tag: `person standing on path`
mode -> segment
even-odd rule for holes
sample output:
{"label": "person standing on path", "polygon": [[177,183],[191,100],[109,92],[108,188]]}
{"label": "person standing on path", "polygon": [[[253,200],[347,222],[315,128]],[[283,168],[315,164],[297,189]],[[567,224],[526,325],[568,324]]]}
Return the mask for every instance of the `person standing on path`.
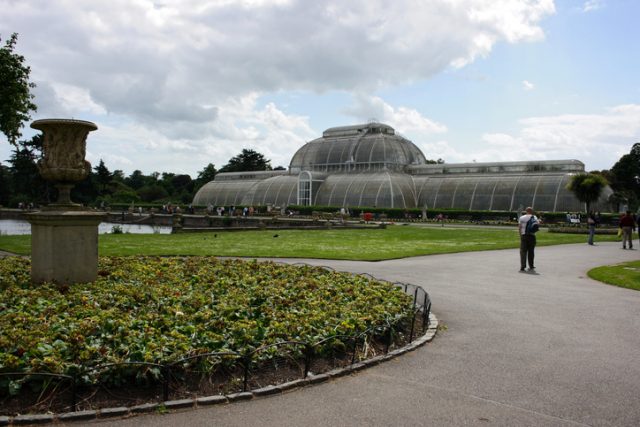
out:
{"label": "person standing on path", "polygon": [[622,231],[622,237],[623,249],[626,249],[627,241],[629,244],[629,249],[633,249],[633,244],[632,235],[635,230],[636,224],[635,220],[633,216],[628,209],[625,214],[620,218],[619,225]]}
{"label": "person standing on path", "polygon": [[538,219],[533,213],[532,207],[527,207],[524,214],[519,218],[518,223],[519,233],[521,241],[520,246],[520,272],[525,272],[528,260],[529,272],[535,272],[534,259],[534,251],[536,244],[536,238],[535,233],[539,226]]}
{"label": "person standing on path", "polygon": [[[640,244],[640,207],[636,213],[637,214],[632,214],[630,215],[634,218],[635,224],[637,227],[639,242]],[[631,237],[631,242],[633,242],[633,231]],[[632,229],[635,230],[635,229],[636,228]]]}
{"label": "person standing on path", "polygon": [[588,233],[589,231],[588,238],[588,244],[590,245],[594,245],[594,238],[596,226],[598,225],[598,216],[593,212],[595,211],[591,211],[588,215],[587,221],[588,225]]}

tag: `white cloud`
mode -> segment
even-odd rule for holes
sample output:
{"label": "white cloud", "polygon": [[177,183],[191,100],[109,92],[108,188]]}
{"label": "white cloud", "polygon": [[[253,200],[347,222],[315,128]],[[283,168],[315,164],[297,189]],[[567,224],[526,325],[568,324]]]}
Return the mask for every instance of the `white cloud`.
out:
{"label": "white cloud", "polygon": [[353,98],[354,102],[344,113],[355,118],[353,122],[364,123],[374,120],[390,125],[400,134],[412,141],[420,148],[427,158],[432,160],[445,159],[448,163],[462,161],[464,155],[457,151],[447,140],[438,140],[434,142],[427,142],[437,136],[448,132],[447,126],[443,124],[424,116],[418,110],[402,106],[394,107],[379,97],[361,94]]}
{"label": "white cloud", "polygon": [[[118,169],[122,170],[123,166],[127,166],[127,169],[131,168],[134,164],[132,160],[126,157],[117,155],[111,153],[105,152],[95,152],[87,151],[86,158],[89,160],[93,167],[97,166],[102,159],[108,168],[112,168],[113,170]],[[113,168],[114,165],[120,166]]]}
{"label": "white cloud", "polygon": [[[209,153],[218,164],[240,151],[239,144],[254,144],[277,164],[287,163],[296,145],[318,135],[310,129],[307,118],[285,113],[274,103],[258,109],[256,103],[262,95],[284,91],[370,93],[379,88],[426,79],[451,67],[461,67],[489,54],[498,42],[516,43],[540,40],[544,35],[539,23],[555,11],[553,0],[434,0],[430,2],[369,0],[311,2],[304,0],[251,0],[235,1],[167,0],[162,2],[119,0],[80,2],[69,0],[29,1],[0,0],[0,33],[20,32],[19,48],[32,69],[32,78],[37,84],[38,118],[54,115],[90,116],[99,123],[126,123],[119,131],[111,130],[108,135],[118,134],[113,147],[125,141],[162,152]],[[389,120],[401,133],[443,133],[447,128],[406,107],[391,108],[382,101],[373,99],[369,103],[381,120]],[[169,169],[178,159],[150,152],[145,156],[139,155],[135,162],[149,164],[157,157],[155,169]]]}
{"label": "white cloud", "polygon": [[470,153],[468,157],[483,161],[578,159],[584,162],[588,170],[597,169],[609,169],[623,155],[628,153],[632,145],[640,139],[640,104],[628,104],[610,108],[600,114],[569,114],[556,116],[527,118],[519,121],[521,128],[518,134],[492,133],[483,135],[483,145]]}
{"label": "white cloud", "polygon": [[468,161],[468,156],[458,150],[449,142],[445,140],[441,140],[433,142],[421,142],[417,140],[412,141],[420,148],[427,159],[434,160],[442,159],[447,163],[460,163]]}
{"label": "white cloud", "polygon": [[257,106],[257,94],[251,94],[244,98],[227,100],[219,111],[218,118],[214,123],[200,125],[200,134],[190,138],[169,138],[162,132],[134,122],[126,121],[122,117],[112,118],[116,122],[101,124],[98,132],[90,134],[88,141],[88,158],[94,165],[102,157],[110,169],[122,169],[128,171],[139,169],[146,173],[154,171],[172,171],[176,173],[187,173],[193,176],[210,162],[219,168],[244,148],[255,149],[271,160],[272,166],[281,166],[288,167],[291,155],[307,141],[318,136],[309,126],[307,118],[282,112],[273,102],[262,107]]}
{"label": "white cloud", "polygon": [[370,120],[374,120],[393,126],[398,132],[421,136],[447,132],[447,127],[442,124],[425,117],[417,110],[401,106],[396,108],[387,103],[379,97],[360,94],[354,98],[355,103],[350,107],[345,110],[345,113],[353,117],[359,122],[364,123]]}
{"label": "white cloud", "polygon": [[606,5],[605,4],[604,0],[589,0],[585,1],[582,8],[582,12],[586,13],[589,12],[597,10],[602,8]]}
{"label": "white cloud", "polygon": [[495,43],[505,40],[511,43],[541,39],[542,31],[538,24],[544,17],[554,13],[553,1],[482,0],[415,2],[408,0],[393,1],[373,0],[311,2],[303,1],[219,1],[204,3],[195,0],[163,2],[118,0],[83,2],[64,0],[41,2],[36,8],[32,3],[0,0],[5,5],[0,29],[13,28],[23,34],[20,43],[33,67],[35,79],[55,85],[80,88],[109,112],[131,115],[141,121],[165,121],[179,114],[177,120],[202,122],[216,120],[203,105],[216,105],[226,97],[268,92],[284,88],[318,91],[375,87],[429,77],[451,65],[461,66],[489,53]]}
{"label": "white cloud", "polygon": [[101,106],[95,103],[87,89],[63,83],[54,83],[52,86],[59,104],[64,110],[69,111],[72,116],[74,112],[96,114],[105,114],[106,110]]}
{"label": "white cloud", "polygon": [[522,83],[523,89],[526,91],[530,91],[534,89],[535,87],[536,86],[532,83],[526,80],[525,79]]}

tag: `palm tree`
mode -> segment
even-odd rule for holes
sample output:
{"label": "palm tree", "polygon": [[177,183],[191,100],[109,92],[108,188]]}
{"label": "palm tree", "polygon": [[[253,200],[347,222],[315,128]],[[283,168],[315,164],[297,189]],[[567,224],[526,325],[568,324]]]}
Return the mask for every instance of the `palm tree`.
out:
{"label": "palm tree", "polygon": [[569,182],[566,188],[574,194],[578,200],[586,204],[586,209],[587,213],[590,212],[590,207],[591,203],[597,201],[605,188],[608,184],[607,180],[601,175],[589,173],[580,173],[573,176]]}

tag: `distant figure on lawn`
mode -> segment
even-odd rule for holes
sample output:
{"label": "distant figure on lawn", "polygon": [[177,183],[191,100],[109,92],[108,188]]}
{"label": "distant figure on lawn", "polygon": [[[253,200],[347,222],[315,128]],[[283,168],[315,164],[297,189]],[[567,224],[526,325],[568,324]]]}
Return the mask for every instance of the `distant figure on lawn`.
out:
{"label": "distant figure on lawn", "polygon": [[534,252],[536,244],[536,238],[535,234],[538,230],[539,226],[538,218],[534,215],[532,207],[527,207],[524,213],[518,220],[518,224],[520,239],[520,272],[525,272],[528,260],[529,270],[529,273],[535,273],[534,258]]}

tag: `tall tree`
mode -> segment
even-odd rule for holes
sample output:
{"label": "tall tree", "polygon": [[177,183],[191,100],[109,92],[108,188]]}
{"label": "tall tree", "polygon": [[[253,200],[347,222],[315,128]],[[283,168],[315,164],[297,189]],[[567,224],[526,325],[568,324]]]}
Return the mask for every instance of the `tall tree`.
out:
{"label": "tall tree", "polygon": [[16,205],[20,202],[48,202],[50,197],[49,190],[49,186],[40,175],[37,166],[37,161],[41,156],[42,140],[42,136],[38,134],[28,141],[20,141],[9,159],[10,169],[9,167],[11,186],[10,185],[11,192],[9,202],[10,205]]}
{"label": "tall tree", "polygon": [[193,189],[193,181],[189,175],[185,174],[180,174],[172,177],[170,181],[173,188],[173,192],[176,193],[191,192]]}
{"label": "tall tree", "polygon": [[112,180],[117,182],[120,183],[124,183],[125,179],[125,176],[123,171],[117,169],[113,171],[112,176]]}
{"label": "tall tree", "polygon": [[94,169],[95,179],[96,183],[97,181],[99,194],[102,195],[106,192],[107,186],[111,183],[112,179],[112,173],[108,169],[101,158],[99,163]]}
{"label": "tall tree", "polygon": [[173,173],[162,173],[162,179],[160,182],[161,186],[164,187],[170,199],[175,202],[190,202],[192,199],[193,181],[189,175],[183,174],[177,175]]}
{"label": "tall tree", "polygon": [[8,206],[9,204],[11,193],[10,171],[9,168],[0,164],[0,206]]}
{"label": "tall tree", "polygon": [[214,179],[217,172],[215,166],[210,162],[203,170],[198,172],[198,175],[195,181],[194,192],[196,192],[203,186]]}
{"label": "tall tree", "polygon": [[232,172],[255,171],[273,170],[270,164],[270,160],[266,159],[263,154],[262,154],[250,149],[243,149],[240,154],[231,158],[227,164],[220,169],[220,172]]}
{"label": "tall tree", "polygon": [[125,184],[132,188],[136,190],[144,186],[146,182],[145,181],[145,177],[142,172],[143,171],[138,170],[134,170],[132,174],[128,177],[125,180]]}
{"label": "tall tree", "polygon": [[638,206],[640,199],[640,142],[633,145],[629,153],[622,156],[614,165],[610,171],[611,186],[615,193],[617,198],[621,200],[625,200],[628,204],[630,209],[634,209]]}
{"label": "tall tree", "polygon": [[31,120],[30,112],[36,112],[37,106],[33,103],[34,95],[30,92],[36,85],[29,81],[30,67],[25,64],[25,57],[14,52],[18,37],[17,33],[13,33],[10,38],[0,50],[0,131],[4,133],[10,143],[16,147],[17,141],[21,136],[21,129],[26,121]]}
{"label": "tall tree", "polygon": [[578,200],[586,204],[586,211],[590,213],[590,208],[592,203],[597,201],[608,183],[604,177],[598,174],[586,173],[581,173],[573,176],[570,180],[567,186],[568,190],[574,193]]}

